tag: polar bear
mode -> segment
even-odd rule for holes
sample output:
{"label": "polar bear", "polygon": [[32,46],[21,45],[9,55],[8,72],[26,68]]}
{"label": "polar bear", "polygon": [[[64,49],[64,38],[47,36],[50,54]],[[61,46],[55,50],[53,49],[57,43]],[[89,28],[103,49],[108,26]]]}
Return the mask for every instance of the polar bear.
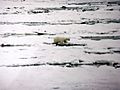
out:
{"label": "polar bear", "polygon": [[67,41],[70,41],[70,38],[66,37],[55,37],[54,40],[53,44],[59,45],[63,45],[69,42]]}

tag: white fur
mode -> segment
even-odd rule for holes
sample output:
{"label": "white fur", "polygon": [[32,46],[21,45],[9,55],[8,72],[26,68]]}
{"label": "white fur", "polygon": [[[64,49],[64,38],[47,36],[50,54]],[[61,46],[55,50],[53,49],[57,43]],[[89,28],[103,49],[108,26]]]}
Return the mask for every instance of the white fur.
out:
{"label": "white fur", "polygon": [[55,45],[60,44],[66,44],[70,39],[71,38],[63,37],[55,37],[54,40],[54,44],[57,44]]}

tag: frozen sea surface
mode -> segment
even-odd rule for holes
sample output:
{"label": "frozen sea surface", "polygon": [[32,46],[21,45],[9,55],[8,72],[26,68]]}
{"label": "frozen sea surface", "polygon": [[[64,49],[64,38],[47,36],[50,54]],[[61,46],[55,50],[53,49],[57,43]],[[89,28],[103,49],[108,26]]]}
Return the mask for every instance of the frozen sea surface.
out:
{"label": "frozen sea surface", "polygon": [[[0,90],[53,90],[55,89],[62,90],[120,90],[120,81],[119,77],[120,73],[120,11],[120,0],[113,1],[115,0],[27,0],[22,2],[18,0],[1,0],[0,3]],[[70,42],[69,40],[70,45],[64,46],[57,46],[53,44],[53,40],[55,36],[70,37]]]}

